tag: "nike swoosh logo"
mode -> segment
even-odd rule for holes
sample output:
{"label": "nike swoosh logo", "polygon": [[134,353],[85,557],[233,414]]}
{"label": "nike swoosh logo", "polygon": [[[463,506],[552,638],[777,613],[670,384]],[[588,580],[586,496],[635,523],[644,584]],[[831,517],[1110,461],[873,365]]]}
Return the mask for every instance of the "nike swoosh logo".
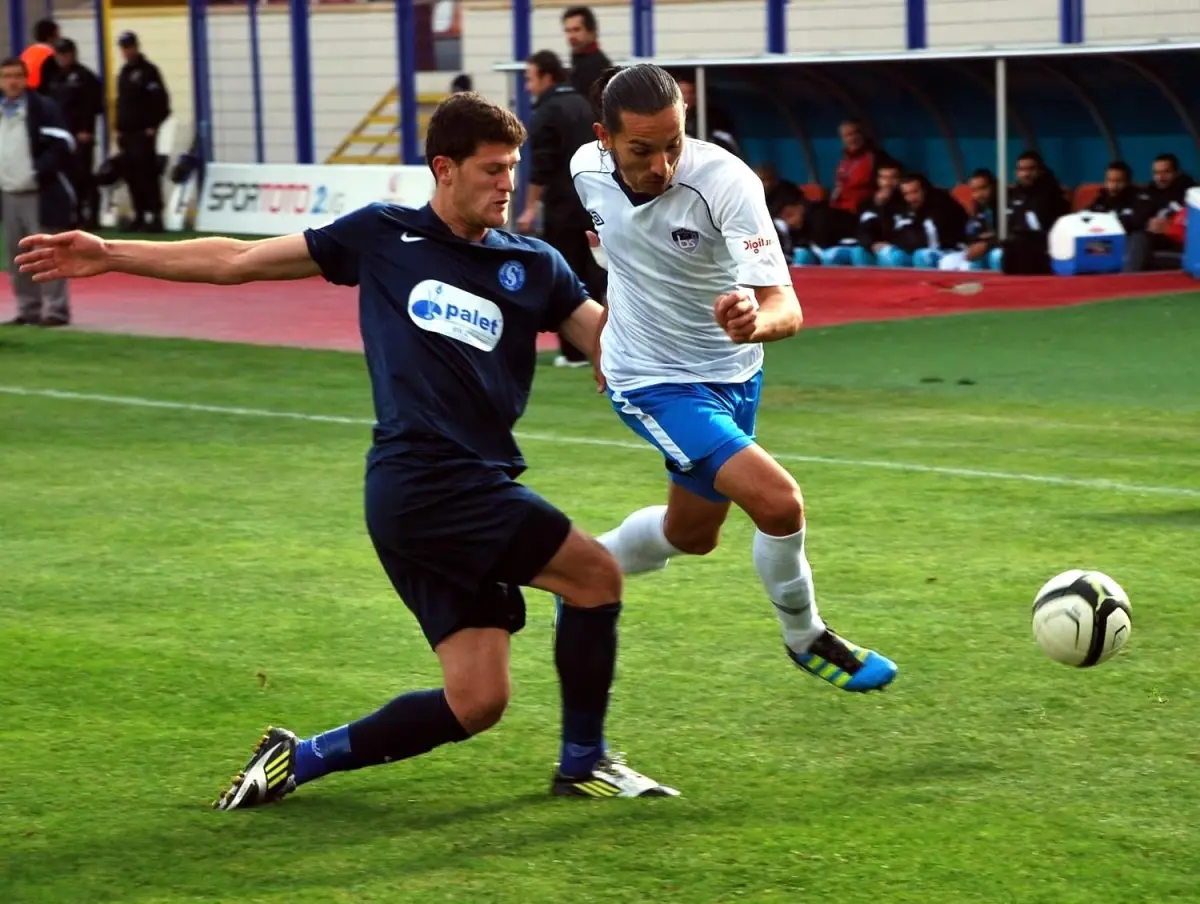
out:
{"label": "nike swoosh logo", "polygon": [[418,242],[424,240],[424,237],[415,235],[406,232],[401,234],[401,240],[404,242]]}

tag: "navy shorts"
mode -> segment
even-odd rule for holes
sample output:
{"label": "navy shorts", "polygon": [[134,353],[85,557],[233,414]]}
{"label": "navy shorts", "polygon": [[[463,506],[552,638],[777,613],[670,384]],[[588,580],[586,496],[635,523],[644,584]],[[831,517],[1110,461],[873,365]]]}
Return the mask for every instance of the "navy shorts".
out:
{"label": "navy shorts", "polygon": [[525,604],[521,589],[541,573],[567,538],[572,524],[565,514],[501,470],[473,460],[425,461],[395,457],[372,463],[366,478],[365,508],[368,531],[379,558],[397,593],[416,617],[432,648],[463,628],[496,627],[515,633],[525,625]]}

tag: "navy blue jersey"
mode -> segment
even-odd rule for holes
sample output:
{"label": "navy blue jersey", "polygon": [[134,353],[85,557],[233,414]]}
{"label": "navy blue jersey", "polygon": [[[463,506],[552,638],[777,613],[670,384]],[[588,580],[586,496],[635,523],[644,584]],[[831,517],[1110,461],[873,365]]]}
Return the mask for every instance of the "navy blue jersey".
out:
{"label": "navy blue jersey", "polygon": [[328,282],[359,287],[360,326],[372,385],[376,419],[371,459],[403,454],[423,464],[440,459],[474,459],[516,476],[526,467],[511,430],[526,407],[536,363],[537,333],[556,330],[589,295],[559,253],[539,240],[490,229],[481,242],[472,243],[455,236],[428,206],[418,209],[374,203],[305,234],[311,256]]}

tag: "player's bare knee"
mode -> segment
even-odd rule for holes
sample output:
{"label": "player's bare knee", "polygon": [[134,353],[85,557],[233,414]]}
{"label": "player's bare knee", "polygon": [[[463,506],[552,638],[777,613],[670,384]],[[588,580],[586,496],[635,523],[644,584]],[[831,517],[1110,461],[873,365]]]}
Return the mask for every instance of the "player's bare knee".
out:
{"label": "player's bare knee", "polygon": [[510,687],[507,678],[500,683],[481,680],[462,683],[456,686],[447,685],[445,690],[448,704],[465,731],[472,735],[485,731],[498,723],[506,710],[510,696]]}
{"label": "player's bare knee", "polygon": [[572,578],[573,588],[566,596],[570,604],[584,608],[601,606],[621,600],[623,589],[623,576],[619,565],[616,560],[603,546],[596,542],[594,554],[582,562]]}
{"label": "player's bare knee", "polygon": [[764,533],[774,536],[786,536],[797,532],[804,527],[804,506],[802,496],[799,489],[788,491],[778,492],[765,497],[756,504],[754,510],[749,513],[757,528]]}

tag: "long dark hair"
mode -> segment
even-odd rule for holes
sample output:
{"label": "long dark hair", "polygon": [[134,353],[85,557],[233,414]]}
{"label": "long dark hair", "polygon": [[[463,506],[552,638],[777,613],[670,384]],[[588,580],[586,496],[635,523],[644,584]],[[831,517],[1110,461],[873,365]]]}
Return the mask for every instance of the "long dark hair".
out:
{"label": "long dark hair", "polygon": [[621,113],[626,112],[642,115],[653,115],[680,102],[682,97],[678,84],[664,69],[650,63],[641,63],[626,68],[615,67],[604,70],[590,88],[589,97],[596,118],[610,134],[618,134],[621,129]]}

